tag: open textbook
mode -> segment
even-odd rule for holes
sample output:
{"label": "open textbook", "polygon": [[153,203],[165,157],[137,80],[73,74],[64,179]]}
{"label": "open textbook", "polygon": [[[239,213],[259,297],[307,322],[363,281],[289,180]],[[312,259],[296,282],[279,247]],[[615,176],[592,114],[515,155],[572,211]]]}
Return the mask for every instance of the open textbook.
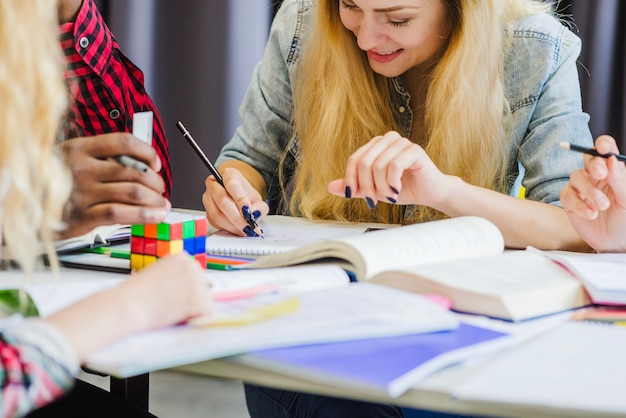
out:
{"label": "open textbook", "polygon": [[55,241],[55,248],[58,253],[63,253],[85,248],[95,247],[109,245],[113,243],[124,241],[129,239],[130,235],[130,225],[116,224],[99,226],[85,234],[63,240]]}
{"label": "open textbook", "polygon": [[533,248],[527,250],[541,254],[562,265],[578,278],[582,282],[592,301],[597,304],[615,304],[626,305],[626,254],[597,254],[560,251],[540,251]]}
{"label": "open textbook", "polygon": [[570,273],[547,258],[525,251],[504,251],[504,239],[498,228],[488,220],[478,217],[468,216],[410,225],[308,244],[287,252],[260,257],[242,268],[265,268],[319,262],[332,262],[353,273],[357,280],[372,282],[419,293],[435,293],[450,298],[454,310],[516,321],[537,317],[587,305],[589,300],[580,282]]}

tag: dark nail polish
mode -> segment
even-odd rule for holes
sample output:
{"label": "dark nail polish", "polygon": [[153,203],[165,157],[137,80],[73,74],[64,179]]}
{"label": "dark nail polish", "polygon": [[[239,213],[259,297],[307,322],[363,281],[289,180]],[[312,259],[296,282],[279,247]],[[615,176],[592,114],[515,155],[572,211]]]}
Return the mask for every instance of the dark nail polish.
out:
{"label": "dark nail polish", "polygon": [[257,210],[253,212],[252,215],[255,221],[261,216],[261,212],[258,210]]}
{"label": "dark nail polish", "polygon": [[352,194],[351,192],[351,188],[348,186],[346,186],[345,189],[345,197],[347,198],[351,198]]}
{"label": "dark nail polish", "polygon": [[397,203],[397,200],[391,197],[387,197],[387,199],[390,203],[394,204]]}
{"label": "dark nail polish", "polygon": [[392,187],[391,188],[391,189],[396,195],[400,193],[399,192],[396,188]]}
{"label": "dark nail polish", "polygon": [[249,226],[246,226],[243,230],[244,233],[249,237],[256,237],[260,236]]}
{"label": "dark nail polish", "polygon": [[242,213],[246,221],[250,221],[251,220],[251,216],[250,209],[248,206],[243,206],[242,209]]}
{"label": "dark nail polish", "polygon": [[376,205],[372,199],[368,197],[365,198],[368,207],[369,209],[373,209],[377,206]]}

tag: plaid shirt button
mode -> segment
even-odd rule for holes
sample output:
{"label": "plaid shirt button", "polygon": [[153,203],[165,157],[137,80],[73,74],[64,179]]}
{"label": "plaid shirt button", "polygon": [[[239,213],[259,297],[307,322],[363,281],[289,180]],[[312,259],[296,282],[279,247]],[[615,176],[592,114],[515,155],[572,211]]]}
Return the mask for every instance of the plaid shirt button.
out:
{"label": "plaid shirt button", "polygon": [[113,119],[117,119],[120,115],[120,111],[116,109],[114,109],[110,111],[109,116]]}
{"label": "plaid shirt button", "polygon": [[82,37],[79,41],[79,46],[80,44],[81,48],[85,48],[89,45],[89,41],[87,37]]}

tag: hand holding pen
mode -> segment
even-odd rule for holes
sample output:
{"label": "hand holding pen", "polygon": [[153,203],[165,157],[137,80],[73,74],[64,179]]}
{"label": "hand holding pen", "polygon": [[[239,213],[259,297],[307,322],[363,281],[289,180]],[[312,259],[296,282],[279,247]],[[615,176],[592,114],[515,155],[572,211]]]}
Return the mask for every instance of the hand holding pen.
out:
{"label": "hand holding pen", "polygon": [[[626,166],[623,162],[626,158],[618,153],[618,148],[616,142],[611,136],[599,136],[592,151],[580,151],[595,157],[585,157],[584,168],[576,170],[571,173],[569,182],[562,190],[560,196],[561,202],[572,224],[580,236],[594,249],[601,252],[626,252],[626,190]],[[570,146],[569,149],[576,150]]]}
{"label": "hand holding pen", "polygon": [[[263,232],[256,222],[266,210],[267,205],[262,200],[259,194],[239,172],[232,170],[234,179],[231,186],[226,185],[224,179],[204,153],[180,120],[176,125],[186,140],[203,162],[218,185],[220,190],[224,192],[226,199],[220,198],[219,204],[215,202],[214,208],[207,208],[207,216],[211,224],[215,227],[228,230],[241,236],[241,232],[250,237],[258,236],[263,237]],[[262,203],[263,210],[250,210],[253,206],[253,201]],[[242,224],[241,216],[247,225],[242,228],[238,226]],[[210,179],[207,179],[207,191],[211,185]],[[227,222],[219,221],[225,219]]]}

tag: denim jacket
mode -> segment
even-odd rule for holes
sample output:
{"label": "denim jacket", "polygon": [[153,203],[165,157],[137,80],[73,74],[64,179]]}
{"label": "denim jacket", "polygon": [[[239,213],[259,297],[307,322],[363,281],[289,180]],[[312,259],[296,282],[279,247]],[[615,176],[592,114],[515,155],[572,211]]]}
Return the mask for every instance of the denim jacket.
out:
{"label": "denim jacket", "polygon": [[[586,146],[594,146],[588,124],[589,116],[582,112],[581,97],[576,61],[581,49],[581,40],[555,19],[545,13],[523,19],[512,26],[512,43],[505,60],[504,76],[505,93],[511,110],[505,121],[507,139],[510,143],[510,188],[518,172],[518,161],[525,171],[522,183],[526,190],[526,198],[558,205],[560,191],[568,181],[570,172],[583,166],[582,154],[560,150],[557,143],[566,141]],[[243,122],[221,152],[217,164],[233,158],[244,161],[259,171],[268,186],[270,200],[278,189],[278,162],[292,134],[292,87],[297,81],[297,68],[302,50],[302,39],[314,21],[315,0],[285,0],[274,20],[262,61],[256,66],[250,86],[240,109]],[[412,119],[408,95],[398,77],[391,80],[391,102],[395,110],[395,119],[403,136],[408,137]],[[299,148],[297,139],[290,148],[287,176],[292,173],[299,158]],[[407,217],[414,211],[408,210]]]}

